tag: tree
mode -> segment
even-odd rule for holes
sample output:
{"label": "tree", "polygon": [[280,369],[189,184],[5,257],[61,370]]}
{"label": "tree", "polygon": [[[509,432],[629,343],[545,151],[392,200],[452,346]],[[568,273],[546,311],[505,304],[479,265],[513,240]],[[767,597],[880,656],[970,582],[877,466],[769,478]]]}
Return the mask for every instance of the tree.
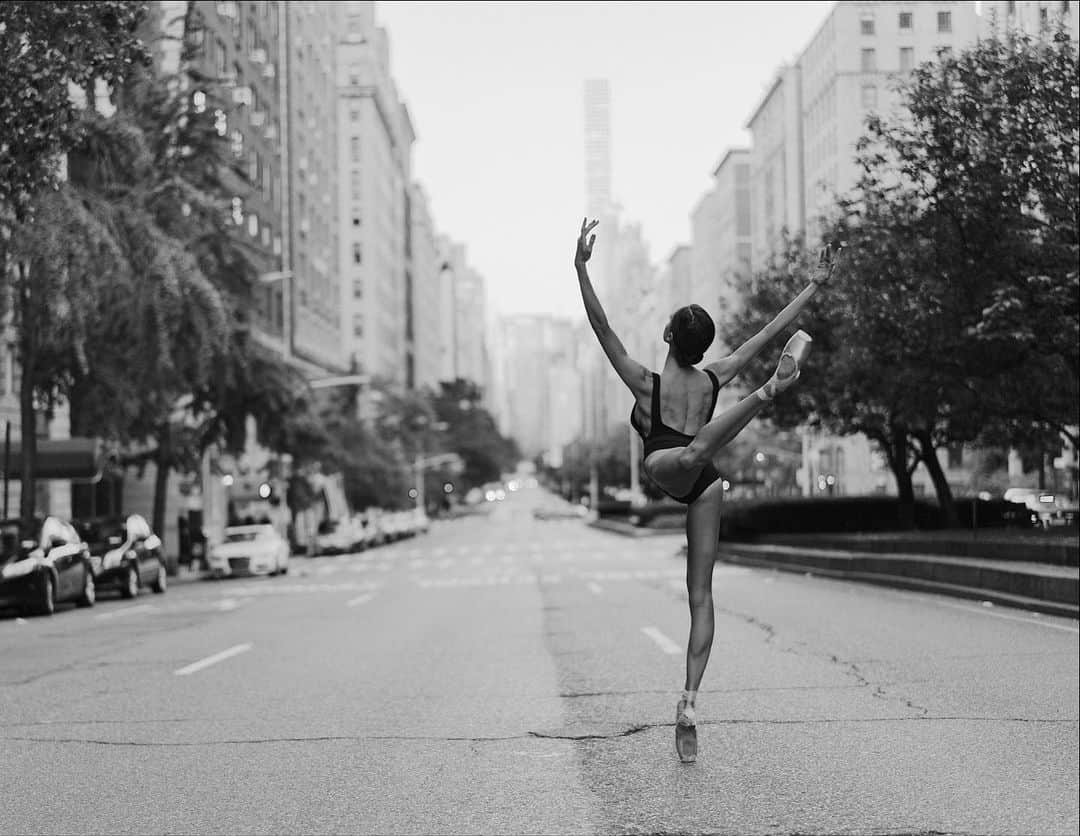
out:
{"label": "tree", "polygon": [[462,459],[465,467],[461,477],[466,489],[499,479],[503,473],[513,469],[521,458],[517,443],[500,435],[492,415],[482,406],[482,392],[474,382],[459,378],[453,381],[440,383],[440,390],[435,394],[433,406],[437,420],[448,425],[444,436],[448,452],[456,452]]}
{"label": "tree", "polygon": [[[88,121],[70,90],[93,91],[96,80],[111,85],[150,59],[135,33],[146,12],[146,4],[107,1],[97,2],[6,2],[0,5],[0,123],[5,126],[0,148],[0,291],[18,334],[16,342],[20,376],[20,409],[22,432],[22,484],[20,512],[25,524],[35,515],[37,399],[50,406],[69,381],[52,362],[63,353],[59,339],[67,323],[76,355],[81,353],[85,331],[86,289],[82,281],[88,273],[115,268],[118,256],[100,222],[68,195],[56,191],[66,153],[82,139]],[[76,244],[68,235],[84,237]]]}

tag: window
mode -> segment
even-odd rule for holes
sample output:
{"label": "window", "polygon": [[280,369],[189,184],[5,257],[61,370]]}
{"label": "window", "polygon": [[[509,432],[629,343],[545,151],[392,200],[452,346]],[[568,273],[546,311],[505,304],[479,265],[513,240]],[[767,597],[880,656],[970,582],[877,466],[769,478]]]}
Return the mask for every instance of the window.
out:
{"label": "window", "polygon": [[360,200],[362,195],[362,184],[360,171],[354,169],[351,173],[351,196],[353,200]]}
{"label": "window", "polygon": [[351,161],[355,163],[359,163],[361,159],[361,138],[358,136],[352,136],[350,140],[350,147]]}
{"label": "window", "polygon": [[947,445],[947,465],[949,469],[956,469],[963,467],[963,444],[958,442],[954,442]]}
{"label": "window", "polygon": [[248,156],[248,178],[250,183],[254,186],[258,184],[262,167],[260,157],[257,151],[252,151]]}
{"label": "window", "polygon": [[951,11],[939,11],[937,14],[937,30],[939,33],[952,32],[951,17]]}
{"label": "window", "polygon": [[914,48],[910,47],[902,47],[900,50],[900,71],[909,71],[913,69],[914,65]]}
{"label": "window", "polygon": [[349,82],[350,85],[361,85],[362,66],[358,64],[354,64],[349,66],[348,72]]}
{"label": "window", "polygon": [[261,244],[265,247],[269,247],[271,244],[272,234],[272,230],[270,225],[264,222],[261,226]]}
{"label": "window", "polygon": [[238,130],[233,130],[231,136],[231,149],[234,156],[240,158],[243,154],[244,147],[243,134]]}
{"label": "window", "polygon": [[228,131],[228,124],[226,112],[220,109],[216,109],[214,113],[215,121],[215,129],[218,135],[222,137],[226,136]]}
{"label": "window", "polygon": [[353,285],[353,292],[354,298],[358,298],[358,299],[363,297],[363,282],[360,280],[354,280]]}
{"label": "window", "polygon": [[1010,0],[1007,4],[1007,14],[1010,16],[1014,16],[1016,9],[1016,5],[1015,0]]}
{"label": "window", "polygon": [[861,50],[861,70],[864,72],[871,72],[876,70],[876,50],[873,48],[865,48]]}
{"label": "window", "polygon": [[875,35],[875,22],[873,18],[863,18],[860,22],[860,31],[862,35]]}
{"label": "window", "polygon": [[360,110],[355,108],[350,110],[350,121],[355,122],[360,121]]}
{"label": "window", "polygon": [[1039,12],[1040,24],[1044,26],[1048,23],[1048,9],[1045,7],[1040,7]]}
{"label": "window", "polygon": [[362,264],[362,255],[360,243],[354,242],[352,246],[352,250],[353,260],[354,264]]}
{"label": "window", "polygon": [[899,28],[902,30],[911,30],[913,26],[913,16],[911,12],[899,12]]}
{"label": "window", "polygon": [[861,91],[861,104],[864,109],[872,109],[877,107],[877,89],[876,85],[863,85]]}
{"label": "window", "polygon": [[192,105],[195,113],[200,114],[206,110],[206,102],[207,100],[205,92],[201,91],[195,91],[192,97]]}
{"label": "window", "polygon": [[233,222],[237,225],[242,225],[244,216],[243,207],[243,200],[239,197],[233,197],[231,203],[232,210],[231,214]]}
{"label": "window", "polygon": [[258,237],[259,231],[259,220],[257,215],[253,212],[248,215],[248,233],[250,237],[254,238]]}
{"label": "window", "polygon": [[363,314],[354,314],[353,321],[353,333],[355,337],[362,337],[364,332],[363,323]]}
{"label": "window", "polygon": [[355,214],[352,217],[352,227],[358,227],[362,224],[359,215]]}

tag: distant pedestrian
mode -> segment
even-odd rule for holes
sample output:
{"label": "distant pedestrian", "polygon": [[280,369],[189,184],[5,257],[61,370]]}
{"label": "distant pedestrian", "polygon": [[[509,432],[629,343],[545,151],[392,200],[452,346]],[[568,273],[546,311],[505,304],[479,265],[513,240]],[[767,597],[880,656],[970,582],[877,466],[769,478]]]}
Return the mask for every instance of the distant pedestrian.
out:
{"label": "distant pedestrian", "polygon": [[769,343],[793,322],[819,287],[829,280],[836,264],[831,246],[822,249],[808,285],[772,321],[731,354],[704,367],[703,373],[695,368],[714,339],[716,329],[708,313],[697,304],[686,305],[673,313],[662,334],[669,350],[661,373],[652,372],[630,357],[610,325],[591,284],[586,265],[591,256],[598,222],[583,219],[574,261],[586,314],[609,362],[636,399],[629,420],[644,441],[644,471],[669,497],[687,505],[687,583],[691,621],[687,651],[685,689],[676,709],[676,748],[682,761],[694,762],[697,751],[695,700],[709,658],[714,634],[712,579],[719,538],[722,480],[711,459],[732,440],[766,404],[797,381],[812,339],[800,329],[784,346],[776,371],[764,385],[732,407],[713,417],[720,388],[729,383]]}

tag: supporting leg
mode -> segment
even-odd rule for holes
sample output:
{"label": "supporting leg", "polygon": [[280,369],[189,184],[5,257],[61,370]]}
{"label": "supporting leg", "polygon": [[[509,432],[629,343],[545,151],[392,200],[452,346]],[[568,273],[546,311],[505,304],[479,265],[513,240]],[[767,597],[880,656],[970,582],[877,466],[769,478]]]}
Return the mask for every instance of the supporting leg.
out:
{"label": "supporting leg", "polygon": [[687,653],[685,687],[687,691],[697,691],[710,656],[714,633],[714,614],[712,592],[712,581],[719,540],[720,512],[723,490],[721,481],[713,483],[687,510],[687,587],[691,621]]}

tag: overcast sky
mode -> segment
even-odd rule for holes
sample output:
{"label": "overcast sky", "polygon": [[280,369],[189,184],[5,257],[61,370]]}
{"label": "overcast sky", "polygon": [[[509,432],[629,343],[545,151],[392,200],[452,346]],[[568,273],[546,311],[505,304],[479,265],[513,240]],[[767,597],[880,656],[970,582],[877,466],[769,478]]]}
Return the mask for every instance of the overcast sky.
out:
{"label": "overcast sky", "polygon": [[391,70],[415,124],[414,175],[428,190],[437,229],[466,245],[469,260],[487,279],[489,299],[496,311],[577,314],[582,308],[571,264],[574,242],[584,209],[583,84],[587,78],[608,78],[612,89],[613,192],[627,220],[641,222],[654,264],[662,262],[677,243],[689,242],[689,213],[710,184],[710,173],[727,148],[749,144],[744,125],[782,61],[794,60],[826,17],[832,2],[616,3],[377,2],[376,18],[390,32]]}

